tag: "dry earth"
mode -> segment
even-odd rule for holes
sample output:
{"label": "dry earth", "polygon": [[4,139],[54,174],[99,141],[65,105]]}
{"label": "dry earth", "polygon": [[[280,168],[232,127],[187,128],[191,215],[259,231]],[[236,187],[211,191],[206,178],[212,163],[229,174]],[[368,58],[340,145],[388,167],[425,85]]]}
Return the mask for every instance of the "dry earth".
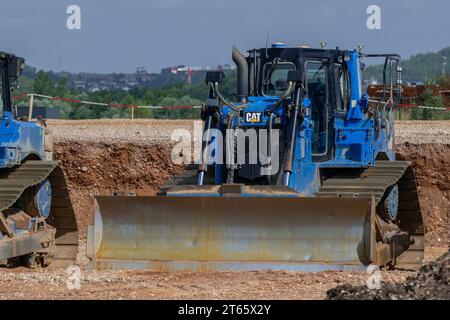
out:
{"label": "dry earth", "polygon": [[[315,274],[280,271],[192,273],[179,272],[119,271],[82,271],[81,290],[68,290],[66,286],[67,274],[63,271],[37,271],[22,269],[20,270],[3,270],[0,274],[0,299],[148,299],[325,299],[326,291],[336,286],[346,283],[351,283],[357,285],[364,285],[367,278],[366,273],[323,272]],[[382,273],[383,280],[387,282],[402,282],[412,273],[395,271]]]}
{"label": "dry earth", "polygon": [[327,292],[328,299],[335,300],[392,300],[414,300],[418,299],[425,300],[450,300],[450,251],[435,261],[427,264],[421,267],[417,275],[409,277],[404,281],[395,283],[386,283],[377,289],[370,289],[365,286],[357,286],[345,284],[332,289]]}
{"label": "dry earth", "polygon": [[[182,171],[182,167],[171,164],[170,157],[171,148],[170,135],[174,129],[183,128],[194,134],[194,121],[134,120],[91,120],[87,121],[49,121],[49,126],[53,131],[55,143],[55,156],[64,168],[76,214],[80,231],[80,245],[79,264],[82,268],[81,290],[67,290],[65,271],[14,269],[3,269],[0,275],[0,299],[111,299],[197,299],[201,298],[224,299],[322,299],[326,297],[326,291],[341,284],[364,285],[368,275],[364,273],[329,272],[313,273],[264,271],[259,272],[185,273],[168,273],[141,271],[89,271],[84,268],[87,261],[84,255],[86,229],[92,217],[93,194],[109,194],[117,190],[134,192],[143,195],[153,195],[167,178]],[[416,171],[427,233],[427,260],[433,260],[448,250],[449,238],[448,218],[450,205],[450,121],[433,122],[399,122],[396,127],[397,147],[400,158],[411,160]],[[383,280],[387,283],[402,282],[416,273],[396,271],[383,272]]]}

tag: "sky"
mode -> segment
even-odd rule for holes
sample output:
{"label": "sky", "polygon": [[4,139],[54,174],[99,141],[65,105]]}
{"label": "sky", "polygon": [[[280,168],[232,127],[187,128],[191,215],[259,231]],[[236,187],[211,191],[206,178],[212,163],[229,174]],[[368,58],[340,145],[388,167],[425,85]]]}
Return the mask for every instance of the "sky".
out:
{"label": "sky", "polygon": [[[366,52],[396,52],[407,58],[413,54],[437,51],[450,45],[450,18],[450,1],[446,0],[264,0],[40,0],[0,0],[0,51],[12,52],[25,58],[30,66],[45,70],[77,72],[134,72],[138,66],[144,66],[150,72],[159,72],[161,68],[174,65],[204,66],[231,63],[231,48],[234,44],[242,51],[265,46],[267,37],[271,43],[281,41],[291,46],[308,45],[315,47],[324,39],[329,47],[354,48],[359,44],[363,44]],[[368,30],[366,23],[369,16],[366,11],[369,5],[378,5],[381,10],[381,30]],[[81,11],[81,29],[69,30],[65,22],[70,17],[66,12],[69,5],[78,5]]]}

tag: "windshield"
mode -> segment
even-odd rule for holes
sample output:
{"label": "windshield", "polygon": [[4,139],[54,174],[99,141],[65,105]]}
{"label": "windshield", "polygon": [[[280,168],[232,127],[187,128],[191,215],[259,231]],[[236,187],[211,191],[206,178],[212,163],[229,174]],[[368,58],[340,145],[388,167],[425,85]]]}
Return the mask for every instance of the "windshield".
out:
{"label": "windshield", "polygon": [[289,71],[295,70],[295,66],[290,62],[283,62],[276,61],[265,64],[263,70],[263,95],[268,96],[280,96],[286,91],[287,87],[287,76]]}

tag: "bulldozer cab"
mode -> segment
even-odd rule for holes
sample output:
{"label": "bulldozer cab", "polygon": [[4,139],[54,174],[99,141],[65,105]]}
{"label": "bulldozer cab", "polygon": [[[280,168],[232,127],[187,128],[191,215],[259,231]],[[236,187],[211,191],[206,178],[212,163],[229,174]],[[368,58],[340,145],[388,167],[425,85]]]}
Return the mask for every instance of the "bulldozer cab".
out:
{"label": "bulldozer cab", "polygon": [[[365,152],[362,148],[349,152],[345,157],[341,155],[334,139],[338,129],[347,125],[343,121],[351,122],[358,127],[363,120],[374,120],[377,137],[381,137],[383,130],[393,127],[391,116],[392,111],[399,102],[401,97],[401,72],[400,57],[395,54],[364,54],[359,50],[350,51],[337,49],[317,49],[301,47],[297,48],[287,47],[283,44],[277,43],[268,48],[249,50],[246,60],[249,69],[248,86],[248,95],[252,97],[281,97],[288,87],[287,77],[289,73],[295,71],[301,74],[300,85],[304,87],[305,94],[311,102],[311,122],[313,129],[311,140],[312,144],[312,160],[317,163],[331,161],[337,157],[358,162],[363,166],[372,165],[378,152],[386,153],[389,159],[394,160],[392,137],[392,132],[385,132],[390,138],[390,144],[380,141],[381,149],[374,152],[374,156],[367,160],[356,155]],[[369,97],[363,93],[362,73],[364,66],[360,59],[384,59],[384,66],[382,76],[384,88],[382,98],[378,101],[369,101]],[[284,104],[291,103],[288,97]]]}
{"label": "bulldozer cab", "polygon": [[332,141],[332,130],[333,120],[331,116],[334,112],[345,114],[349,95],[348,72],[342,58],[342,51],[336,50],[324,50],[304,48],[292,48],[276,47],[249,51],[248,62],[250,66],[250,95],[261,96],[281,96],[287,88],[287,76],[290,71],[297,70],[301,72],[306,93],[311,101],[311,111],[314,130],[313,135],[313,156],[315,161],[324,161],[331,159],[333,150]]}

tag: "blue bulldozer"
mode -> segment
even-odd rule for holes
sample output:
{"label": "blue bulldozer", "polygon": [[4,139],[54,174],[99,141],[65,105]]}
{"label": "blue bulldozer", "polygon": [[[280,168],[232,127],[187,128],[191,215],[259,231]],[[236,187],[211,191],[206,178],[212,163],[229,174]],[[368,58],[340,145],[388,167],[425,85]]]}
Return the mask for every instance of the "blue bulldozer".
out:
{"label": "blue bulldozer", "polygon": [[[222,71],[210,71],[205,75],[209,93],[201,113],[204,125],[201,161],[195,165],[188,165],[184,173],[167,181],[158,195],[150,197],[120,196],[97,196],[94,219],[88,233],[87,252],[95,267],[100,269],[143,268],[155,270],[253,270],[270,269],[314,271],[323,270],[358,270],[369,265],[390,268],[415,269],[422,264],[424,245],[424,231],[414,172],[409,162],[396,160],[394,145],[395,130],[394,113],[402,95],[402,69],[400,56],[395,54],[364,54],[361,49],[350,50],[301,47],[289,47],[282,43],[276,43],[269,47],[249,50],[246,56],[234,47],[231,55],[236,65],[237,82],[235,95],[224,95],[221,90],[225,75]],[[374,58],[383,60],[383,91],[380,99],[373,99],[363,92],[362,75],[365,60]]]}
{"label": "blue bulldozer", "polygon": [[45,120],[41,118],[35,121],[16,118],[16,109],[12,102],[12,93],[14,85],[18,80],[24,68],[24,59],[11,54],[0,52],[0,264],[9,267],[20,266],[33,267],[64,266],[74,263],[78,249],[78,235],[75,217],[62,169],[58,165],[58,161],[52,161],[52,142],[50,130],[45,126]]}

